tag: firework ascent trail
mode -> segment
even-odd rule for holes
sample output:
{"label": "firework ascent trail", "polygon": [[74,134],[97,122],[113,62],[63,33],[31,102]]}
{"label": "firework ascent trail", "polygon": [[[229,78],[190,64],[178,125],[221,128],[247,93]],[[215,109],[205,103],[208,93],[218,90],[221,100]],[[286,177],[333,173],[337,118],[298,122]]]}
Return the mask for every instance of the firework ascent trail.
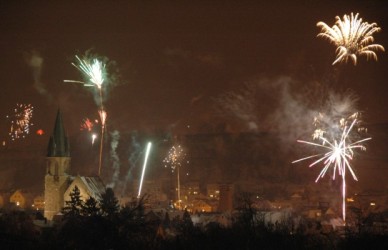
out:
{"label": "firework ascent trail", "polygon": [[152,144],[150,141],[147,145],[145,157],[143,166],[142,171],[140,183],[139,188],[138,194],[138,198],[140,198],[142,189],[143,182],[146,168],[148,159]]}

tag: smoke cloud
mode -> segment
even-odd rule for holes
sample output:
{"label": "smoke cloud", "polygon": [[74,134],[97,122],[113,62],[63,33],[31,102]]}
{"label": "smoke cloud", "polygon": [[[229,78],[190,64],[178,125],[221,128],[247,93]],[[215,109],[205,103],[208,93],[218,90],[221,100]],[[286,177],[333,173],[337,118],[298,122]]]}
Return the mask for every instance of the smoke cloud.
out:
{"label": "smoke cloud", "polygon": [[33,50],[25,55],[26,62],[31,69],[32,70],[33,82],[34,80],[33,86],[38,92],[38,93],[42,95],[46,95],[47,91],[44,85],[41,80],[42,71],[43,67],[44,60],[43,58],[38,51],[34,50]]}
{"label": "smoke cloud", "polygon": [[113,173],[111,183],[107,186],[113,189],[119,180],[120,170],[120,162],[119,157],[117,153],[117,148],[119,143],[120,135],[119,131],[115,130],[116,131],[111,132],[111,146],[110,155],[112,163],[112,167]]}

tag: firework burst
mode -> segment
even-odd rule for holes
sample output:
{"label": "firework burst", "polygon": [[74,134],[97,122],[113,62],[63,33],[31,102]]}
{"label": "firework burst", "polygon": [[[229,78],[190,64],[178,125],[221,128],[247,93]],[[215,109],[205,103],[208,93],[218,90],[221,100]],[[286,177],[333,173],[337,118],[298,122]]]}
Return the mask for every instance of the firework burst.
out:
{"label": "firework burst", "polygon": [[180,171],[181,163],[184,157],[183,148],[179,145],[177,146],[173,146],[169,151],[167,156],[163,161],[165,164],[166,169],[169,165],[173,173],[176,169],[177,171],[177,193],[178,203],[178,207],[181,208],[180,186]]}
{"label": "firework burst", "polygon": [[105,68],[105,64],[101,61],[97,59],[87,60],[89,59],[81,59],[77,56],[75,56],[78,62],[78,64],[74,63],[71,64],[78,69],[81,73],[85,74],[88,79],[90,83],[81,81],[69,80],[65,80],[65,82],[70,82],[81,83],[85,86],[95,86],[99,89],[101,89],[106,73]]}
{"label": "firework burst", "polygon": [[337,173],[342,179],[342,215],[344,222],[346,218],[345,197],[346,199],[346,181],[345,177],[347,170],[350,172],[354,180],[358,180],[356,175],[350,163],[353,158],[355,149],[366,150],[366,147],[362,144],[366,141],[371,139],[370,137],[366,138],[361,137],[362,133],[366,132],[365,128],[361,126],[360,114],[357,112],[345,118],[341,118],[337,121],[327,118],[321,113],[314,119],[314,124],[316,127],[312,136],[313,137],[313,141],[298,140],[298,142],[312,146],[323,150],[323,152],[302,158],[292,162],[295,163],[310,159],[316,159],[308,166],[311,167],[323,162],[323,167],[315,181],[318,182],[320,178],[323,178],[331,166],[333,169],[333,173],[332,178],[335,179]]}
{"label": "firework burst", "polygon": [[182,161],[184,156],[182,147],[179,145],[177,146],[172,146],[168,153],[167,157],[163,160],[163,163],[164,161],[166,169],[169,166],[173,172],[181,166],[181,161]]}
{"label": "firework burst", "polygon": [[93,130],[94,124],[89,118],[85,118],[85,120],[84,118],[81,124],[80,130],[82,131],[83,130],[87,130],[85,131],[91,132]]}
{"label": "firework burst", "polygon": [[[72,63],[73,66],[77,68],[80,72],[84,74],[88,80],[88,82],[77,81],[71,80],[65,80],[65,82],[70,82],[81,83],[86,86],[96,87],[98,91],[99,95],[100,103],[100,107],[98,112],[100,116],[101,124],[100,152],[99,156],[99,160],[98,175],[101,175],[102,159],[103,143],[104,137],[104,133],[107,114],[104,108],[103,101],[102,86],[105,81],[106,75],[106,65],[101,61],[95,58],[90,60],[86,58],[82,59],[77,56],[76,55],[77,63]],[[90,124],[85,124],[87,129]]]}
{"label": "firework burst", "polygon": [[317,36],[326,38],[337,47],[336,51],[337,55],[333,65],[339,62],[346,62],[350,59],[355,66],[357,63],[357,56],[366,56],[367,59],[371,58],[377,61],[377,56],[375,52],[379,50],[384,51],[384,46],[377,44],[371,44],[374,40],[373,34],[381,30],[376,23],[363,22],[362,18],[358,18],[358,13],[354,16],[352,12],[351,15],[344,15],[342,20],[340,17],[336,16],[336,21],[334,27],[329,27],[325,22],[318,22],[317,26],[321,28],[321,32]]}
{"label": "firework burst", "polygon": [[25,135],[29,134],[30,130],[30,127],[34,125],[31,122],[31,121],[33,114],[33,106],[30,104],[21,104],[17,103],[15,108],[14,109],[14,113],[11,115],[6,116],[11,119],[11,124],[9,134],[11,138],[11,140],[15,140],[21,138],[25,138]]}

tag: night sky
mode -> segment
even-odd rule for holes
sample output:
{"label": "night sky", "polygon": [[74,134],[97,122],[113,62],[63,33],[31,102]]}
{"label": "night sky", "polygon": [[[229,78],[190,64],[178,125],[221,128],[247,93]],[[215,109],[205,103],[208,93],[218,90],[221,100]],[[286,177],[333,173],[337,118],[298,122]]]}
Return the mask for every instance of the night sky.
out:
{"label": "night sky", "polygon": [[[80,125],[84,117],[97,118],[97,106],[94,100],[93,88],[88,89],[79,84],[65,83],[64,79],[83,80],[82,75],[71,63],[75,61],[74,55],[84,55],[86,51],[105,57],[112,63],[112,74],[115,78],[107,87],[105,95],[105,106],[108,113],[108,129],[128,133],[139,131],[146,133],[161,131],[180,133],[206,132],[203,124],[231,122],[214,113],[214,99],[229,91],[239,91],[248,82],[267,82],[266,95],[273,103],[263,100],[265,112],[257,111],[264,122],[254,128],[260,131],[287,126],[291,123],[266,125],[268,113],[275,113],[278,106],[276,94],[271,92],[271,83],[281,78],[294,79],[293,91],[309,87],[310,82],[321,82],[334,91],[352,90],[359,98],[358,108],[364,112],[364,119],[373,132],[373,128],[388,123],[388,95],[388,58],[386,52],[377,51],[378,61],[368,60],[364,57],[359,57],[357,66],[350,64],[331,65],[335,58],[335,47],[326,40],[316,37],[320,30],[315,24],[320,20],[332,26],[337,15],[357,13],[368,23],[376,22],[383,30],[374,35],[375,42],[388,49],[388,4],[378,0],[352,1],[281,1],[178,1],[98,1],[65,1],[61,3],[33,1],[3,1],[0,5],[0,80],[2,87],[0,94],[1,140],[14,149],[36,144],[44,154],[58,107],[62,110],[65,126],[74,144],[81,143]],[[11,113],[17,102],[34,105],[33,125],[27,143],[9,141],[9,121],[5,117]],[[253,128],[241,122],[234,122],[234,131],[248,131]],[[378,147],[385,147],[380,156],[386,153],[386,141],[379,141]],[[40,137],[34,133],[40,128],[46,133]],[[387,167],[386,159],[378,166]],[[335,80],[327,82],[334,74]]]}

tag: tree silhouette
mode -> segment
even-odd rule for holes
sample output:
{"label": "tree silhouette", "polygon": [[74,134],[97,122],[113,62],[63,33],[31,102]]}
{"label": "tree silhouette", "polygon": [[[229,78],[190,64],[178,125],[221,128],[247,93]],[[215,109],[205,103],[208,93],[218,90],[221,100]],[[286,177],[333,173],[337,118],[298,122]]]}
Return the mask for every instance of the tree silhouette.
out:
{"label": "tree silhouette", "polygon": [[65,201],[65,206],[62,210],[63,213],[65,217],[76,217],[81,215],[81,210],[83,206],[83,201],[82,201],[79,188],[75,185],[74,189],[71,191],[70,195],[70,199],[69,201]]}
{"label": "tree silhouette", "polygon": [[100,214],[100,210],[98,201],[92,197],[88,197],[90,198],[86,200],[86,201],[82,207],[81,214],[84,216],[96,216]]}
{"label": "tree silhouette", "polygon": [[118,201],[114,194],[114,192],[112,188],[107,188],[104,194],[102,194],[102,198],[100,201],[100,205],[102,213],[105,216],[112,217],[110,216],[116,215],[119,211],[120,206],[119,205]]}

